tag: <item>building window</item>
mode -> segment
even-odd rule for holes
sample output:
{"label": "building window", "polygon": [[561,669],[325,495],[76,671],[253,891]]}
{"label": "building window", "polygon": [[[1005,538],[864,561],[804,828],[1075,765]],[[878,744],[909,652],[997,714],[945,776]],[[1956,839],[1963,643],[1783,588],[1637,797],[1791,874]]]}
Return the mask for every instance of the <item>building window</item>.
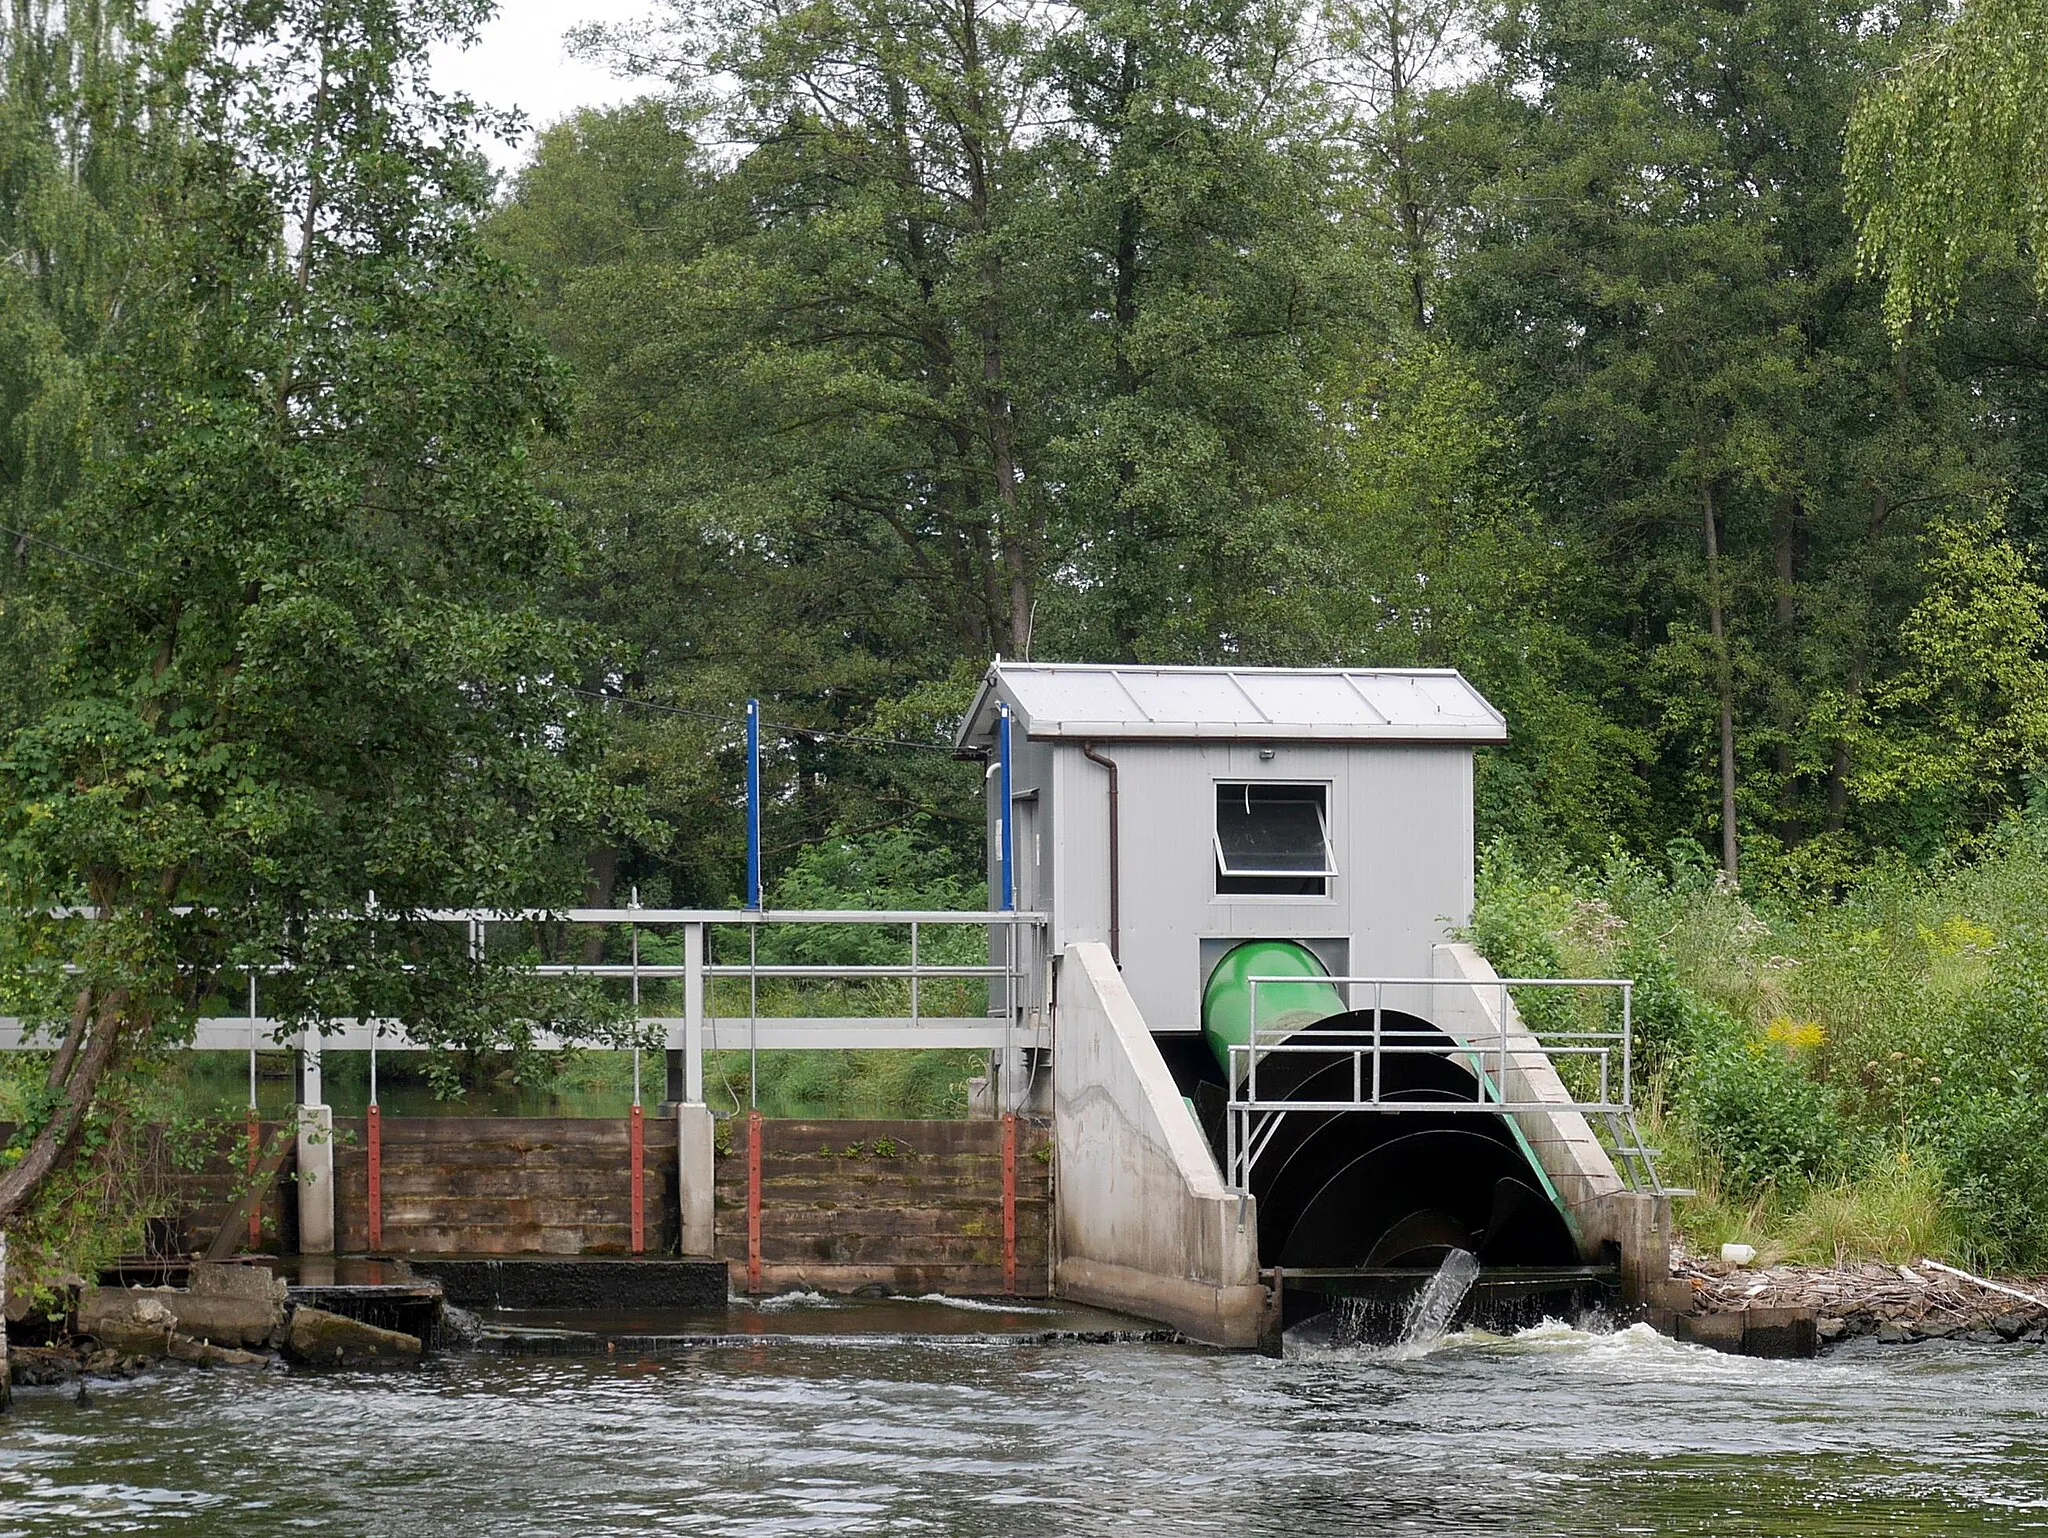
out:
{"label": "building window", "polygon": [[1216,892],[1223,895],[1326,895],[1328,880],[1337,874],[1329,832],[1327,786],[1237,782],[1217,784],[1215,834]]}

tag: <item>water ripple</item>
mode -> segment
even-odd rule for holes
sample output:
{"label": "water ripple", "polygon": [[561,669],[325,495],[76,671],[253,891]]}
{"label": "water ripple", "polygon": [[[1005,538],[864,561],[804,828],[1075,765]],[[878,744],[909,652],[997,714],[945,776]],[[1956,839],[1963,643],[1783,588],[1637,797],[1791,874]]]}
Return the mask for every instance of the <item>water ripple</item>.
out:
{"label": "water ripple", "polygon": [[27,1390],[0,1429],[0,1538],[84,1533],[449,1535],[678,1533],[753,1538],[815,1533],[984,1535],[1198,1533],[1307,1538],[1367,1531],[1556,1538],[1632,1533],[1760,1538],[2025,1532],[2048,1528],[2048,1454],[2039,1431],[2048,1396],[2048,1351],[1955,1345],[1845,1351],[1815,1364],[1723,1358],[1637,1329],[1598,1335],[1550,1326],[1516,1336],[1453,1335],[1411,1361],[1363,1349],[1279,1361],[1166,1346],[1020,1345],[868,1335],[857,1350],[832,1337],[686,1352],[657,1360],[452,1358],[416,1373],[240,1378],[171,1374],[76,1401],[66,1392]]}

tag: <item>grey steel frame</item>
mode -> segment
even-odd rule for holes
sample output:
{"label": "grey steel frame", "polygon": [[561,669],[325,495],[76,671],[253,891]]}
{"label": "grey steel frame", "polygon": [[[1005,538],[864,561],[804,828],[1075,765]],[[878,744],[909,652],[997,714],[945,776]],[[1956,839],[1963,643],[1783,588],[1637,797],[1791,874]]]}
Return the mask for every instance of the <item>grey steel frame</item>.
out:
{"label": "grey steel frame", "polygon": [[[1630,1189],[1664,1192],[1651,1149],[1645,1148],[1636,1128],[1632,1094],[1632,980],[1584,978],[1492,979],[1339,976],[1321,980],[1344,989],[1348,1004],[1359,986],[1373,988],[1370,1029],[1337,1031],[1263,1027],[1258,1019],[1260,986],[1301,987],[1301,977],[1261,976],[1248,979],[1252,1039],[1227,1048],[1226,1183],[1241,1196],[1249,1194],[1251,1174],[1289,1113],[1412,1112],[1495,1115],[1576,1113],[1606,1126],[1620,1174]],[[1494,1039],[1468,1037],[1450,1049],[1441,1046],[1439,1026],[1426,1033],[1384,1029],[1385,994],[1390,989],[1497,989]],[[1616,989],[1621,1003],[1621,1024],[1615,1031],[1537,1031],[1521,1020],[1510,1030],[1512,988]],[[1389,1100],[1382,1096],[1382,1065],[1388,1054],[1463,1058],[1475,1074],[1478,1095],[1472,1102]],[[1260,1099],[1257,1080],[1259,1063],[1270,1056],[1348,1057],[1351,1065],[1351,1096],[1310,1101]],[[1534,1053],[1549,1063],[1558,1058],[1588,1059],[1598,1064],[1598,1094],[1594,1100],[1509,1100],[1505,1090],[1516,1056]],[[1619,1055],[1619,1099],[1615,1098],[1613,1064]]]}

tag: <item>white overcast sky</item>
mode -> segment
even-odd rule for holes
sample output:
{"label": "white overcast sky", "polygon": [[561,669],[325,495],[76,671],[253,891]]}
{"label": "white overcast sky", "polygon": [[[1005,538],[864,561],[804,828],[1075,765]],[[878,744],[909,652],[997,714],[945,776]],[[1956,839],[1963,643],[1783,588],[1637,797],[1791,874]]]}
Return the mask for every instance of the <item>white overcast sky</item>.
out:
{"label": "white overcast sky", "polygon": [[434,79],[442,89],[460,92],[492,106],[520,108],[528,120],[527,140],[518,146],[487,145],[494,162],[503,169],[515,168],[531,147],[533,132],[585,106],[616,104],[652,88],[654,82],[622,80],[594,61],[571,57],[563,42],[563,33],[582,22],[627,22],[647,15],[653,6],[646,0],[499,0],[497,15],[482,29],[478,44],[467,50],[441,49],[435,58]]}

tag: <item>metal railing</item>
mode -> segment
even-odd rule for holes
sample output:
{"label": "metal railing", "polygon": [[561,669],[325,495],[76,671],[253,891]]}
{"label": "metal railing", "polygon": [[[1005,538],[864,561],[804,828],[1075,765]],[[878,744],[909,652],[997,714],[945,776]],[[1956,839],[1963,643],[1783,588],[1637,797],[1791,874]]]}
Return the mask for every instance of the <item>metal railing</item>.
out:
{"label": "metal railing", "polygon": [[[1014,911],[766,910],[655,909],[636,906],[555,910],[430,910],[416,916],[424,922],[466,925],[471,957],[483,958],[491,925],[547,923],[626,928],[629,953],[625,961],[527,963],[521,969],[542,977],[581,977],[628,982],[638,1041],[617,1043],[638,1053],[644,1043],[683,1053],[686,1100],[702,1101],[705,1052],[740,1050],[994,1048],[1010,1054],[1049,1046],[1046,914]],[[194,1049],[258,1051],[260,1047],[290,1047],[316,1056],[321,1050],[416,1051],[400,1020],[333,1018],[308,1031],[262,1014],[253,978],[247,1014],[199,1019],[191,1045]],[[888,927],[907,930],[908,958],[901,963],[760,962],[762,931],[792,926]],[[761,984],[867,983],[906,982],[908,1014],[887,1016],[762,1014]],[[930,962],[923,955],[930,929],[985,927],[990,958],[987,963]],[[927,984],[980,980],[989,986],[987,1014],[935,1016],[925,1012]],[[682,1013],[648,1013],[641,1006],[646,984],[682,982]],[[642,960],[642,935],[682,933],[682,961]],[[722,929],[746,934],[746,960],[713,960]],[[0,1019],[0,1051],[34,1046],[20,1020]],[[746,983],[746,1010],[719,1014],[720,981]],[[573,1043],[552,1033],[539,1033],[535,1044],[547,1049]]]}
{"label": "metal railing", "polygon": [[[1631,979],[1486,978],[1251,977],[1249,1040],[1227,1048],[1226,1182],[1241,1195],[1250,1192],[1251,1173],[1290,1113],[1413,1112],[1493,1115],[1576,1114],[1605,1125],[1621,1177],[1634,1189],[1662,1190],[1650,1149],[1644,1148],[1634,1125]],[[1514,1007],[1510,989],[1613,990],[1619,998],[1619,1025],[1613,1028],[1532,1028]],[[1354,1015],[1370,1009],[1370,1024],[1335,1029],[1260,1022],[1259,987],[1299,989],[1307,981],[1341,987]],[[1261,1062],[1310,1057],[1325,1065],[1349,1063],[1348,1093],[1311,1099],[1262,1097],[1258,1086]],[[1459,1062],[1472,1071],[1474,1086],[1471,1100],[1385,1092],[1386,1060],[1418,1055]],[[1400,996],[1421,990],[1466,990],[1470,1026],[1455,1017],[1460,1010],[1397,1009],[1430,1020],[1427,1029],[1385,1025],[1390,989]],[[1370,1005],[1355,1003],[1361,988],[1371,988]],[[1567,1078],[1578,1081],[1590,1094],[1576,1092]],[[1491,1012],[1484,1005],[1488,992],[1495,996]]]}

